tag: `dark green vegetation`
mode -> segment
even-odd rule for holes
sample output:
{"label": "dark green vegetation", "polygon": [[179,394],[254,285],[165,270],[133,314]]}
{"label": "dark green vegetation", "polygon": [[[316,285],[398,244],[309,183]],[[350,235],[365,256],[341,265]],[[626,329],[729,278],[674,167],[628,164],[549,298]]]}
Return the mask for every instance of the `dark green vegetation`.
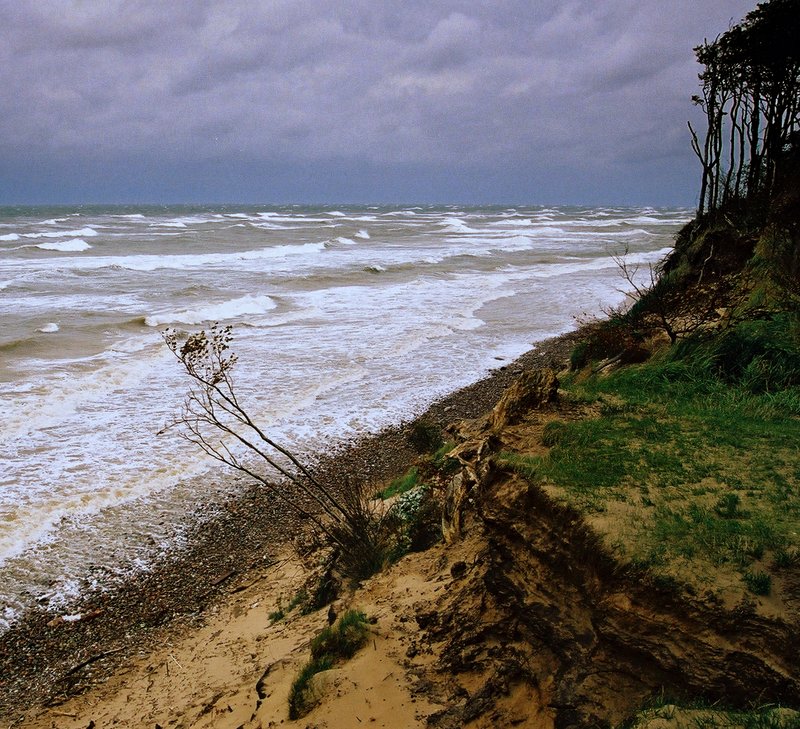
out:
{"label": "dark green vegetation", "polygon": [[401,495],[420,485],[420,479],[419,472],[417,467],[411,467],[406,473],[392,481],[388,486],[377,493],[377,497],[383,500],[386,500],[395,496]]}
{"label": "dark green vegetation", "polygon": [[363,612],[355,610],[347,610],[333,626],[326,628],[311,641],[311,658],[299,672],[291,687],[289,697],[289,719],[293,720],[302,717],[316,705],[318,698],[314,693],[312,682],[314,676],[352,657],[366,642],[368,629],[366,616]]}
{"label": "dark green vegetation", "polygon": [[[423,481],[419,466],[413,466],[406,473],[392,481],[389,486],[378,493],[377,497],[384,500],[395,499],[390,509],[394,527],[394,543],[388,555],[388,561],[394,561],[411,551],[419,551],[427,548],[441,538],[440,513],[440,505],[430,484]],[[435,455],[422,460],[421,465],[429,467],[435,460]]]}
{"label": "dark green vegetation", "polygon": [[284,609],[279,600],[276,610],[268,614],[268,618],[271,624],[278,622],[283,619],[298,606],[305,606],[309,604],[309,600],[308,595],[305,589],[301,589],[294,595],[285,609]]}
{"label": "dark green vegetation", "polygon": [[692,99],[706,114],[707,128],[702,143],[691,126],[693,147],[703,167],[699,215],[744,203],[753,211],[768,202],[781,173],[785,149],[796,143],[800,120],[800,43],[800,2],[796,0],[769,0],[760,4],[741,21],[711,42],[707,41],[695,49],[697,59],[704,69],[700,76],[702,92]]}

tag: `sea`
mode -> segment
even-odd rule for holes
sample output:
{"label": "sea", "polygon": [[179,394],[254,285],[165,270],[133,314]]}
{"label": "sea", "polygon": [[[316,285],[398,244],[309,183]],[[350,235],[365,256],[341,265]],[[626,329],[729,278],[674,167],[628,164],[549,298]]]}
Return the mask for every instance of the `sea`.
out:
{"label": "sea", "polygon": [[613,257],[621,255],[644,277],[671,249],[676,232],[694,213],[683,208],[390,206],[213,206],[0,208],[0,633],[36,604],[67,614],[85,589],[101,589],[182,547],[192,520],[246,485],[171,429],[160,432],[179,415],[190,382],[161,336],[168,327],[184,335],[219,324],[232,327],[235,388],[246,410],[275,440],[307,459],[416,416],[440,396],[472,383],[548,338],[623,302],[629,287]]}

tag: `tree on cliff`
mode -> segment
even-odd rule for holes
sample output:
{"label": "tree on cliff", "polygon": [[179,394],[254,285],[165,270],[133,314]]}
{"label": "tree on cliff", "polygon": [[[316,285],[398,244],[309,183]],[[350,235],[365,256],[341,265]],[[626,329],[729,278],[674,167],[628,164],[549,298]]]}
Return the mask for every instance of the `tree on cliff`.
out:
{"label": "tree on cliff", "polygon": [[689,123],[693,148],[701,163],[703,171],[698,214],[711,213],[737,200],[753,203],[759,198],[768,203],[784,153],[800,140],[800,0],[767,0],[748,13],[744,20],[710,42],[706,41],[695,49],[697,59],[705,68],[699,76],[703,92],[692,99],[705,113],[707,126],[703,140]]}
{"label": "tree on cliff", "polygon": [[252,479],[293,511],[310,521],[339,551],[339,559],[343,572],[354,578],[362,578],[382,567],[391,539],[391,514],[379,513],[372,505],[361,484],[327,484],[287,448],[276,441],[250,416],[235,390],[232,373],[238,357],[230,351],[231,326],[221,328],[215,323],[208,333],[204,330],[190,335],[184,341],[174,329],[163,332],[164,340],[192,381],[180,415],[161,432],[175,427],[183,438],[216,460]]}

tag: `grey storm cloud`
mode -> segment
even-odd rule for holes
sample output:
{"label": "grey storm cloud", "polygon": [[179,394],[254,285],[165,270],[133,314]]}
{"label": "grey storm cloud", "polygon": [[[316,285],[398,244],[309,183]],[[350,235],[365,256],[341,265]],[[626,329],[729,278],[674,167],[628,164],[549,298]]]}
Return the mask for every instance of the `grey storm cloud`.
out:
{"label": "grey storm cloud", "polygon": [[3,20],[0,29],[0,160],[6,168],[2,192],[13,199],[13,170],[35,159],[37,174],[47,174],[49,158],[112,166],[124,158],[144,161],[154,169],[168,162],[246,160],[310,166],[332,160],[379,169],[484,170],[489,176],[526,165],[556,174],[565,169],[592,174],[604,166],[620,167],[673,158],[685,168],[689,163],[686,123],[698,73],[691,48],[739,20],[754,4],[740,0],[641,0],[493,1],[409,0],[405,2],[290,0],[256,2],[197,0],[0,0]]}

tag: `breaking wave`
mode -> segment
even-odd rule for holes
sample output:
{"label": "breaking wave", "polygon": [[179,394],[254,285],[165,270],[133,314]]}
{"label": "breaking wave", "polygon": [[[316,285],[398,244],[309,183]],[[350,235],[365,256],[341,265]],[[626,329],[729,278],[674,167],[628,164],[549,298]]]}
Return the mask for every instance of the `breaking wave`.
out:
{"label": "breaking wave", "polygon": [[206,322],[228,320],[243,316],[263,314],[275,308],[277,304],[268,296],[264,295],[258,296],[249,295],[232,300],[192,309],[158,313],[145,317],[144,321],[146,325],[152,327],[177,323],[194,325]]}

